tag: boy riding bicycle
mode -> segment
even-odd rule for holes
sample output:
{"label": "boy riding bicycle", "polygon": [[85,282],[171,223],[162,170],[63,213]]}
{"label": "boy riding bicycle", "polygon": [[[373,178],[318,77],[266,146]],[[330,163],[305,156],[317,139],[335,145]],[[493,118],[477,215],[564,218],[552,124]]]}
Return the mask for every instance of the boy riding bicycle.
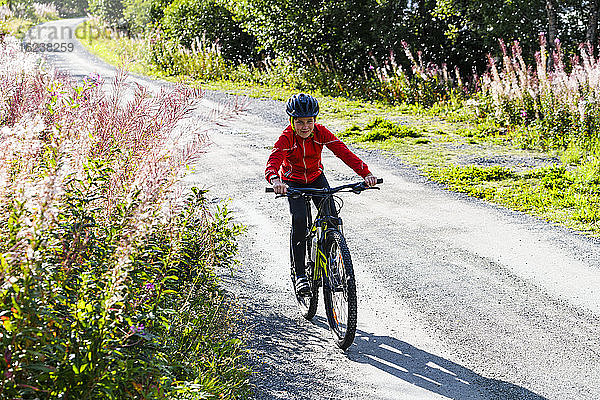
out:
{"label": "boy riding bicycle", "polygon": [[[319,110],[318,101],[312,96],[301,93],[291,96],[287,103],[286,111],[290,118],[290,124],[283,132],[275,144],[266,166],[265,177],[277,194],[286,194],[287,187],[314,188],[330,188],[323,172],[323,166],[321,162],[321,153],[324,145],[328,148],[339,158],[365,180],[367,186],[374,186],[378,179],[370,172],[366,164],[346,147],[347,146],[323,126],[315,123]],[[307,227],[307,212],[303,198],[294,198],[288,197],[290,210],[292,217],[291,244],[296,276],[296,291],[300,294],[306,294],[310,289],[305,273],[305,259],[306,245],[305,238]],[[328,204],[324,204],[335,217],[336,211],[333,200],[329,199]],[[315,206],[320,207],[319,200],[314,198]]]}

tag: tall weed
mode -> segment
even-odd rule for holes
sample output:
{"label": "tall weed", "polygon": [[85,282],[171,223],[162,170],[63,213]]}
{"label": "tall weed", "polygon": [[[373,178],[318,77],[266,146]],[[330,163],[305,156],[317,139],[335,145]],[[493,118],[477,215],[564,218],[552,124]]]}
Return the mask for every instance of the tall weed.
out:
{"label": "tall weed", "polygon": [[240,109],[234,103],[220,113],[191,118],[203,92],[182,86],[153,93],[141,85],[129,85],[122,71],[109,86],[96,74],[79,82],[41,69],[33,56],[20,53],[16,42],[0,45],[1,110],[0,151],[0,324],[0,398],[180,398],[185,395],[206,398],[240,398],[249,393],[240,341],[231,336],[228,316],[230,308],[214,277],[213,267],[231,264],[236,250],[235,237],[243,228],[233,223],[226,207],[211,215],[200,190],[183,195],[177,184],[186,166],[194,164],[206,146],[205,134],[208,124]]}
{"label": "tall weed", "polygon": [[200,80],[218,80],[222,79],[227,75],[231,68],[221,54],[220,49],[215,43],[209,44],[205,39],[195,38],[190,49],[174,41],[166,38],[160,29],[158,29],[151,33],[149,39],[151,46],[150,57],[150,61],[166,74],[171,75],[181,75]]}
{"label": "tall weed", "polygon": [[375,76],[368,81],[367,92],[373,98],[396,104],[417,104],[426,107],[430,107],[437,103],[445,103],[451,101],[461,100],[465,98],[466,88],[463,83],[458,68],[453,71],[449,71],[445,63],[440,66],[431,63],[424,65],[421,52],[417,52],[417,58],[414,57],[407,43],[402,41],[406,57],[411,62],[411,72],[406,72],[402,66],[396,62],[395,54],[391,50],[388,59],[384,61],[382,66],[370,66],[370,75]]}
{"label": "tall weed", "polygon": [[518,41],[513,43],[510,50],[500,41],[503,53],[501,69],[493,58],[489,58],[490,72],[484,75],[482,81],[482,109],[507,125],[530,125],[539,132],[537,141],[542,148],[555,148],[566,149],[571,143],[585,150],[593,150],[600,137],[600,125],[598,121],[600,110],[598,103],[600,96],[600,63],[593,55],[592,49],[586,45],[580,46],[580,54],[566,61],[558,41],[551,55],[553,67],[549,69],[545,38],[540,36],[540,51],[536,53],[536,66],[526,66]]}

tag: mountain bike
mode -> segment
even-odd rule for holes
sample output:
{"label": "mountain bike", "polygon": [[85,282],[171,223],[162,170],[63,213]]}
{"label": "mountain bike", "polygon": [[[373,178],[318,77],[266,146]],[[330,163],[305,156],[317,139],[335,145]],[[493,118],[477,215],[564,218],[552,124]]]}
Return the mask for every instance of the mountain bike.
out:
{"label": "mountain bike", "polygon": [[[302,295],[296,292],[294,259],[290,242],[291,276],[292,286],[302,314],[307,320],[311,320],[317,312],[319,287],[323,288],[323,297],[326,316],[337,346],[343,350],[347,349],[353,342],[356,331],[357,319],[357,306],[356,283],[350,252],[343,234],[343,227],[342,220],[339,216],[343,203],[337,193],[350,192],[357,194],[370,189],[380,189],[376,187],[367,187],[364,181],[331,188],[288,188],[286,195],[278,195],[277,198],[289,196],[296,198],[302,197],[305,201],[307,213],[306,252],[305,256],[306,274],[310,287],[310,294]],[[316,217],[312,220],[311,207],[310,203],[313,198],[321,198]],[[327,204],[333,204],[336,209],[338,217],[333,216]],[[266,192],[273,192],[273,188],[266,188]],[[384,179],[378,179],[377,184],[382,183]]]}

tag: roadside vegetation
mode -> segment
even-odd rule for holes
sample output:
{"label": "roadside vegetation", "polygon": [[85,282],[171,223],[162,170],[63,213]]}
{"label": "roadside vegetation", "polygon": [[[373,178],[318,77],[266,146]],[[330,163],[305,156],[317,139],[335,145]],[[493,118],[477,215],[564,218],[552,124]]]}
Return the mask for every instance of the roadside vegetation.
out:
{"label": "roadside vegetation", "polygon": [[232,268],[237,248],[236,237],[243,231],[224,204],[215,208],[208,205],[203,190],[183,187],[180,182],[188,166],[192,167],[205,150],[207,125],[238,110],[225,108],[220,114],[189,119],[203,92],[183,85],[153,95],[143,86],[129,86],[122,71],[107,91],[102,77],[92,74],[80,82],[42,68],[36,55],[21,52],[19,41],[6,36],[0,46],[0,309],[0,398],[143,399],[244,399],[250,394],[244,349],[236,333],[238,315],[219,285],[214,268]]}
{"label": "roadside vegetation", "polygon": [[0,36],[4,36],[9,35],[18,37],[22,37],[33,25],[59,18],[59,12],[54,3],[28,2],[4,2],[0,1]]}

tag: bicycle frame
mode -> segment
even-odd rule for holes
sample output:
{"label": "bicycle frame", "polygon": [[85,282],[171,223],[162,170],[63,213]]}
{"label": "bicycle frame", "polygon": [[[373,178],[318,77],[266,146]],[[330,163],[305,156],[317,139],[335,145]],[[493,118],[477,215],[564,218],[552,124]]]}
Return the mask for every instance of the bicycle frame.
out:
{"label": "bicycle frame", "polygon": [[[318,288],[323,281],[329,282],[328,279],[323,280],[323,271],[328,278],[328,262],[327,257],[323,250],[328,234],[334,230],[339,232],[343,237],[342,222],[342,218],[331,216],[331,211],[325,213],[323,209],[329,199],[333,198],[336,193],[344,191],[349,191],[358,194],[363,191],[369,189],[380,189],[377,187],[369,187],[365,186],[364,182],[358,182],[331,188],[324,188],[320,189],[314,188],[288,188],[288,195],[300,196],[304,198],[307,209],[307,221],[308,231],[305,238],[307,246],[311,246],[311,254],[313,245],[312,240],[317,235],[317,248],[315,251],[315,259],[311,259],[309,263],[314,264],[312,271],[313,275],[311,279]],[[313,197],[320,197],[322,200],[318,208],[317,215],[313,223],[310,202]],[[266,188],[266,192],[273,192],[273,188]],[[384,179],[378,179],[376,183],[382,183]],[[287,195],[279,195],[276,197],[283,197]],[[331,205],[335,207],[333,200]]]}
{"label": "bicycle frame", "polygon": [[[322,195],[303,194],[307,211],[307,220],[308,232],[305,239],[307,244],[307,250],[310,245],[310,250],[311,258],[309,262],[313,269],[313,274],[312,279],[317,289],[323,281],[330,282],[327,280],[322,280],[323,274],[328,278],[328,261],[324,251],[324,247],[327,236],[331,231],[336,230],[343,234],[341,229],[342,225],[342,219],[338,217],[333,217],[330,210],[327,214],[324,210],[328,201],[334,194]],[[312,218],[311,200],[313,196],[322,198],[321,202],[317,210],[317,215],[313,223]],[[314,247],[313,238],[317,238],[316,244],[317,248],[313,250],[312,245]]]}
{"label": "bicycle frame", "polygon": [[[367,187],[364,181],[332,188],[287,188],[287,193],[278,195],[277,197],[287,196],[294,199],[302,198],[305,202],[307,223],[307,230],[305,234],[306,245],[304,257],[308,259],[305,265],[307,277],[310,283],[311,294],[298,293],[296,286],[296,276],[292,243],[290,243],[291,269],[291,278],[298,303],[304,318],[311,320],[317,311],[319,286],[323,286],[323,298],[327,319],[337,345],[341,349],[346,350],[353,342],[355,336],[357,323],[357,301],[355,276],[349,250],[342,232],[342,220],[338,216],[343,204],[337,205],[335,194],[342,191],[350,191],[358,194],[367,189],[379,189],[375,187]],[[310,202],[316,198],[321,198],[320,202],[314,201],[317,205],[317,213],[313,222]],[[274,192],[274,188],[267,188],[266,192]],[[383,179],[378,179],[376,183],[382,183]]]}

